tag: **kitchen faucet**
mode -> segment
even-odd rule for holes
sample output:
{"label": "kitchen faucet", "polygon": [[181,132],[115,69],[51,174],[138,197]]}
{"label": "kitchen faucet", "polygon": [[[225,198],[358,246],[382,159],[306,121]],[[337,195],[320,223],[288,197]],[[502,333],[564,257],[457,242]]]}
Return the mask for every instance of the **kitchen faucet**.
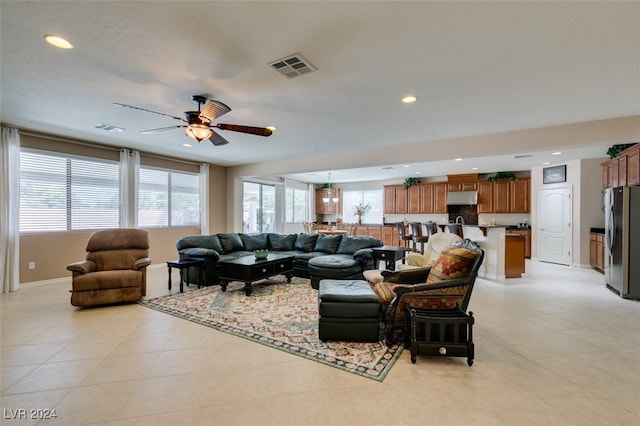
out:
{"label": "kitchen faucet", "polygon": [[458,223],[460,224],[464,224],[464,218],[462,216],[458,216],[456,217],[456,221],[457,225]]}

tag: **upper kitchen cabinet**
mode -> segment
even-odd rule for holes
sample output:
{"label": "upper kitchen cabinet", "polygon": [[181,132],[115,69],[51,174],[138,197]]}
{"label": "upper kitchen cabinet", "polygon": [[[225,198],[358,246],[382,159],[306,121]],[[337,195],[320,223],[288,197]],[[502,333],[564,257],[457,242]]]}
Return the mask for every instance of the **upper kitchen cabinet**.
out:
{"label": "upper kitchen cabinet", "polygon": [[530,178],[523,178],[515,180],[499,180],[493,181],[493,213],[530,213]]}
{"label": "upper kitchen cabinet", "polygon": [[623,186],[632,186],[640,184],[640,144],[636,144],[618,153],[616,157],[606,161],[601,164],[602,168],[602,188],[609,188]]}
{"label": "upper kitchen cabinet", "polygon": [[493,182],[489,181],[480,181],[477,183],[478,199],[478,204],[477,209],[478,213],[489,213],[493,212]]}
{"label": "upper kitchen cabinet", "polygon": [[421,197],[421,190],[419,185],[414,185],[407,188],[407,212],[411,214],[416,214],[421,213],[422,206]]}
{"label": "upper kitchen cabinet", "polygon": [[384,214],[406,214],[408,211],[408,192],[403,185],[391,185],[387,186],[384,186]]}
{"label": "upper kitchen cabinet", "polygon": [[433,191],[434,195],[433,202],[433,213],[447,213],[447,183],[434,183],[433,186],[434,190]]}
{"label": "upper kitchen cabinet", "polygon": [[625,150],[626,160],[627,181],[626,184],[629,186],[640,185],[640,144],[637,144]]}
{"label": "upper kitchen cabinet", "polygon": [[[315,208],[316,214],[340,214],[340,201],[336,203],[332,200],[328,203],[324,203],[323,198],[328,198],[328,189],[324,188],[320,189],[315,189]],[[341,193],[340,188],[335,188],[331,187],[331,199],[336,198],[340,199]]]}
{"label": "upper kitchen cabinet", "polygon": [[530,213],[530,179],[518,179],[514,181],[509,181],[510,185],[510,213]]}

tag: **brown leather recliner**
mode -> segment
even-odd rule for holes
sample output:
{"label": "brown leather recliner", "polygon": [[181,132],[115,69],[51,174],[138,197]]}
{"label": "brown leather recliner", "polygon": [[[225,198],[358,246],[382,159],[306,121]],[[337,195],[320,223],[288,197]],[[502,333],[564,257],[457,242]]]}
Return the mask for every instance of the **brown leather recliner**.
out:
{"label": "brown leather recliner", "polygon": [[86,260],[68,264],[67,269],[73,272],[72,280],[71,301],[72,306],[90,306],[139,301],[146,293],[146,268],[152,261],[148,258],[149,248],[148,232],[138,229],[114,229],[98,231],[92,234],[87,244],[87,252]]}

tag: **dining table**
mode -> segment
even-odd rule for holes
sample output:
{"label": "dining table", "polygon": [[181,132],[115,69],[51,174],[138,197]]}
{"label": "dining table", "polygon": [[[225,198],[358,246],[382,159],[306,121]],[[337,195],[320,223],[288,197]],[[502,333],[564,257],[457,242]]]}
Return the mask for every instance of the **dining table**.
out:
{"label": "dining table", "polygon": [[321,229],[316,231],[318,234],[331,235],[343,235],[348,233],[348,231],[347,230],[337,229]]}

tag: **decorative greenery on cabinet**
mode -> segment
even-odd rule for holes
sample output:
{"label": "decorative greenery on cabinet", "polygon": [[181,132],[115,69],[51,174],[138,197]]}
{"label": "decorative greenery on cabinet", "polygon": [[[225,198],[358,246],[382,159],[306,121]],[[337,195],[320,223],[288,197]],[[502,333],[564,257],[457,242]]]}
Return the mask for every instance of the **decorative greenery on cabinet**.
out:
{"label": "decorative greenery on cabinet", "polygon": [[412,186],[417,185],[421,182],[419,178],[411,177],[405,179],[404,184],[403,184],[405,189],[406,189]]}
{"label": "decorative greenery on cabinet", "polygon": [[493,176],[488,177],[489,182],[490,181],[501,180],[516,180],[516,176],[514,173],[508,172],[498,172]]}

